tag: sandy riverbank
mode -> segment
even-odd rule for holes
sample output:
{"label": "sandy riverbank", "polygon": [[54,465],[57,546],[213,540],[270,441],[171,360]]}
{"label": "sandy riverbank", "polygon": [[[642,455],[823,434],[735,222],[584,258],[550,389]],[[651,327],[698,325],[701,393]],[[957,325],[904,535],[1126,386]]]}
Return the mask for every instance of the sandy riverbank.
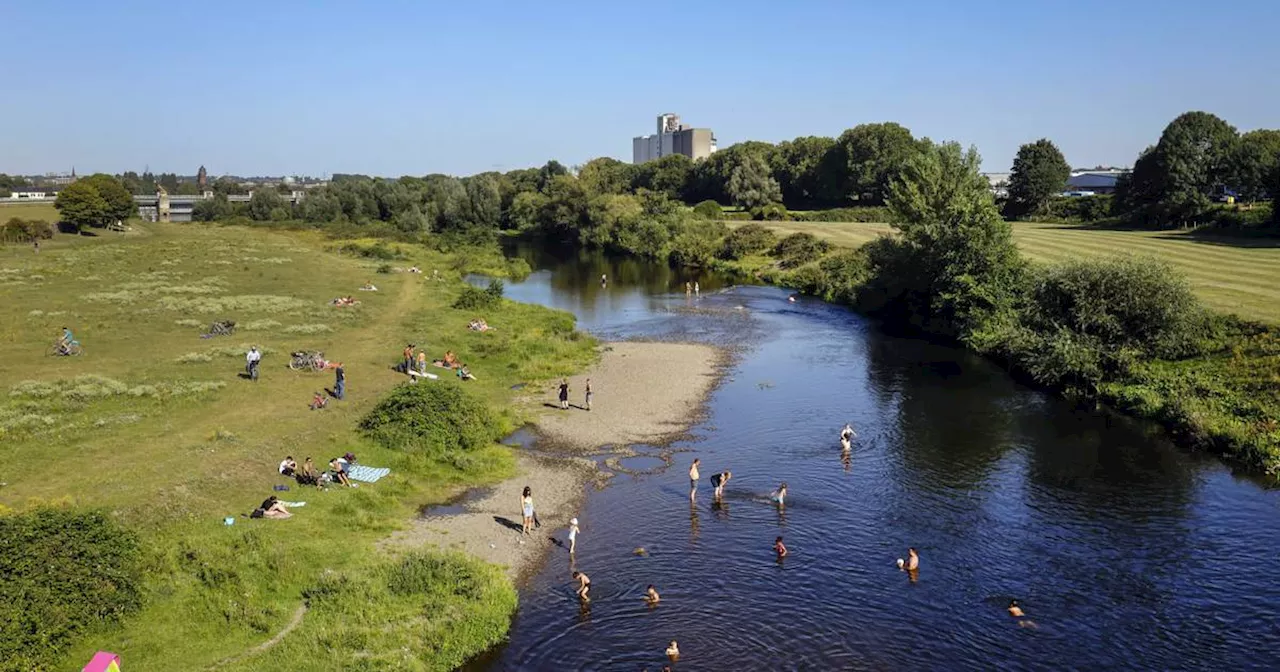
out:
{"label": "sandy riverbank", "polygon": [[[547,408],[537,421],[539,432],[558,445],[578,450],[641,442],[658,443],[683,433],[696,418],[722,362],[722,352],[709,346],[691,344],[623,342],[602,346],[601,361],[588,372],[570,379],[572,409],[568,412]],[[587,484],[602,477],[595,461],[581,457],[521,454],[517,462],[518,476],[464,498],[463,512],[417,519],[409,528],[393,535],[386,543],[456,549],[505,567],[514,581],[529,577],[549,551],[566,555],[567,522],[579,513]],[[526,485],[532,489],[540,528],[529,536],[521,535],[520,494]],[[585,379],[591,378],[595,394],[592,411],[581,410]],[[554,387],[547,395],[544,403],[555,403]]]}

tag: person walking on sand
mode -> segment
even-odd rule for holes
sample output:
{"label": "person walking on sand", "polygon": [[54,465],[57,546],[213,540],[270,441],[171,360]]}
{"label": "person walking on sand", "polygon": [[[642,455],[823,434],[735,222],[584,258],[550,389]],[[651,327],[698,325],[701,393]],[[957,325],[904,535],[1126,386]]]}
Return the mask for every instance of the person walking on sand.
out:
{"label": "person walking on sand", "polygon": [[721,498],[723,494],[723,489],[732,476],[730,471],[726,471],[711,475],[710,482],[714,489],[714,497],[717,499]]}
{"label": "person walking on sand", "polygon": [[582,572],[575,570],[572,574],[572,578],[578,582],[578,587],[575,593],[582,602],[590,602],[589,593],[591,582],[589,576]]}
{"label": "person walking on sand", "polygon": [[788,551],[783,542],[783,536],[777,536],[773,547],[778,559],[782,559],[788,555]]}
{"label": "person walking on sand", "polygon": [[521,499],[522,521],[522,533],[527,536],[534,527],[534,505],[530,486],[525,486],[523,490]]}
{"label": "person walking on sand", "polygon": [[695,498],[698,481],[700,477],[699,469],[700,459],[695,458],[693,461],[689,470],[690,488],[689,496],[691,501]]}
{"label": "person walking on sand", "polygon": [[562,410],[569,410],[569,385],[566,379],[562,379],[562,381],[559,385],[559,389],[558,396],[560,408]]}
{"label": "person walking on sand", "polygon": [[576,550],[576,537],[579,532],[579,525],[577,517],[571,519],[568,534],[570,545],[569,551],[572,556]]}
{"label": "person walking on sand", "polygon": [[345,370],[342,362],[339,362],[335,369],[335,379],[334,396],[339,400],[343,400],[345,395]]}
{"label": "person walking on sand", "polygon": [[591,411],[592,407],[593,391],[590,378],[585,380],[585,407],[587,411]]}

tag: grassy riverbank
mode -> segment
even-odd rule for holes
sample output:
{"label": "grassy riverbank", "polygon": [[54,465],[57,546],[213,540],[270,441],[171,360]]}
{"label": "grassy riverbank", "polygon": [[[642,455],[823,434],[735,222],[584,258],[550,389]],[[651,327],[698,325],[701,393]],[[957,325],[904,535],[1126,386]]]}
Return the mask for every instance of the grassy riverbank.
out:
{"label": "grassy riverbank", "polygon": [[[1120,253],[1149,254],[1164,260],[1186,276],[1198,297],[1209,307],[1221,312],[1234,313],[1246,319],[1280,324],[1280,245],[1272,239],[1214,238],[1181,231],[1111,230],[1064,224],[1020,222],[1013,224],[1013,238],[1019,249],[1030,261],[1057,262],[1073,259],[1105,257]],[[893,230],[888,224],[836,222],[807,222],[762,222],[781,236],[799,232],[810,233],[837,246],[855,248]],[[725,222],[732,227],[740,227],[748,222]]]}
{"label": "grassy riverbank", "polygon": [[[24,246],[0,250],[0,337],[6,344],[0,374],[8,384],[0,405],[0,453],[8,466],[0,495],[7,516],[38,502],[101,510],[138,539],[141,605],[116,622],[87,623],[55,641],[39,642],[7,630],[0,669],[77,670],[96,648],[115,651],[137,669],[256,669],[266,659],[277,669],[447,669],[502,639],[515,605],[514,589],[498,569],[455,554],[407,555],[378,550],[377,543],[408,521],[422,504],[441,501],[465,486],[493,482],[513,474],[513,454],[497,445],[470,452],[466,459],[432,459],[378,445],[356,430],[357,421],[404,378],[389,370],[407,341],[437,356],[453,349],[478,377],[465,390],[494,410],[492,433],[512,428],[524,419],[510,387],[577,372],[595,358],[592,340],[574,332],[571,314],[506,301],[489,308],[463,311],[451,307],[463,287],[457,271],[466,260],[404,245],[393,260],[336,252],[342,245],[312,233],[191,225],[143,224],[130,234],[57,238],[37,256]],[[321,463],[348,450],[370,465],[392,467],[391,477],[354,489],[280,491],[281,499],[308,502],[286,521],[239,518],[273,492],[277,463],[287,454]],[[347,398],[315,413],[306,408],[313,392],[333,385],[332,373],[297,373],[285,368],[290,350],[315,349],[346,365]],[[62,325],[70,326],[86,350],[79,358],[50,357],[45,353]],[[258,344],[266,352],[257,384],[238,377],[247,345]],[[239,327],[233,336],[202,340],[199,335],[216,319],[235,319]],[[466,322],[479,315],[497,329],[484,334],[466,330]],[[425,274],[377,273],[378,267],[415,265]],[[328,300],[348,294],[362,301],[353,308],[331,307]],[[25,664],[10,654],[19,648],[34,656]],[[444,376],[434,385],[461,385],[456,377]],[[370,280],[379,292],[355,291]]]}

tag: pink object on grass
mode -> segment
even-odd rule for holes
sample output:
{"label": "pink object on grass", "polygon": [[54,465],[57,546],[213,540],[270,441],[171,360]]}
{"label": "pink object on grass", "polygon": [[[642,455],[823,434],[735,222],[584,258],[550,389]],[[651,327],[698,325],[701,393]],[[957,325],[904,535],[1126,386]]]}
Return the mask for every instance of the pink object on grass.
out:
{"label": "pink object on grass", "polygon": [[82,672],[120,672],[120,657],[116,654],[110,652],[98,651],[88,664],[82,668]]}

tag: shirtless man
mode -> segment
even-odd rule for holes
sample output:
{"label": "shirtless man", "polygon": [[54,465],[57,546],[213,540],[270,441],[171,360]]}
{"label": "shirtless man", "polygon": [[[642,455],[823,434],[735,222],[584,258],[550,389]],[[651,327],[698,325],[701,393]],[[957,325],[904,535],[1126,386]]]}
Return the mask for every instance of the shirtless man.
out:
{"label": "shirtless man", "polygon": [[689,470],[690,486],[690,499],[693,500],[696,494],[697,484],[700,477],[699,469],[700,459],[694,459]]}
{"label": "shirtless man", "polygon": [[644,600],[651,605],[657,605],[660,601],[660,596],[654,585],[650,584],[647,589]]}
{"label": "shirtless man", "polygon": [[575,570],[572,574],[572,578],[578,581],[579,587],[575,592],[582,602],[586,602],[590,601],[589,592],[591,584],[590,578],[584,573]]}

